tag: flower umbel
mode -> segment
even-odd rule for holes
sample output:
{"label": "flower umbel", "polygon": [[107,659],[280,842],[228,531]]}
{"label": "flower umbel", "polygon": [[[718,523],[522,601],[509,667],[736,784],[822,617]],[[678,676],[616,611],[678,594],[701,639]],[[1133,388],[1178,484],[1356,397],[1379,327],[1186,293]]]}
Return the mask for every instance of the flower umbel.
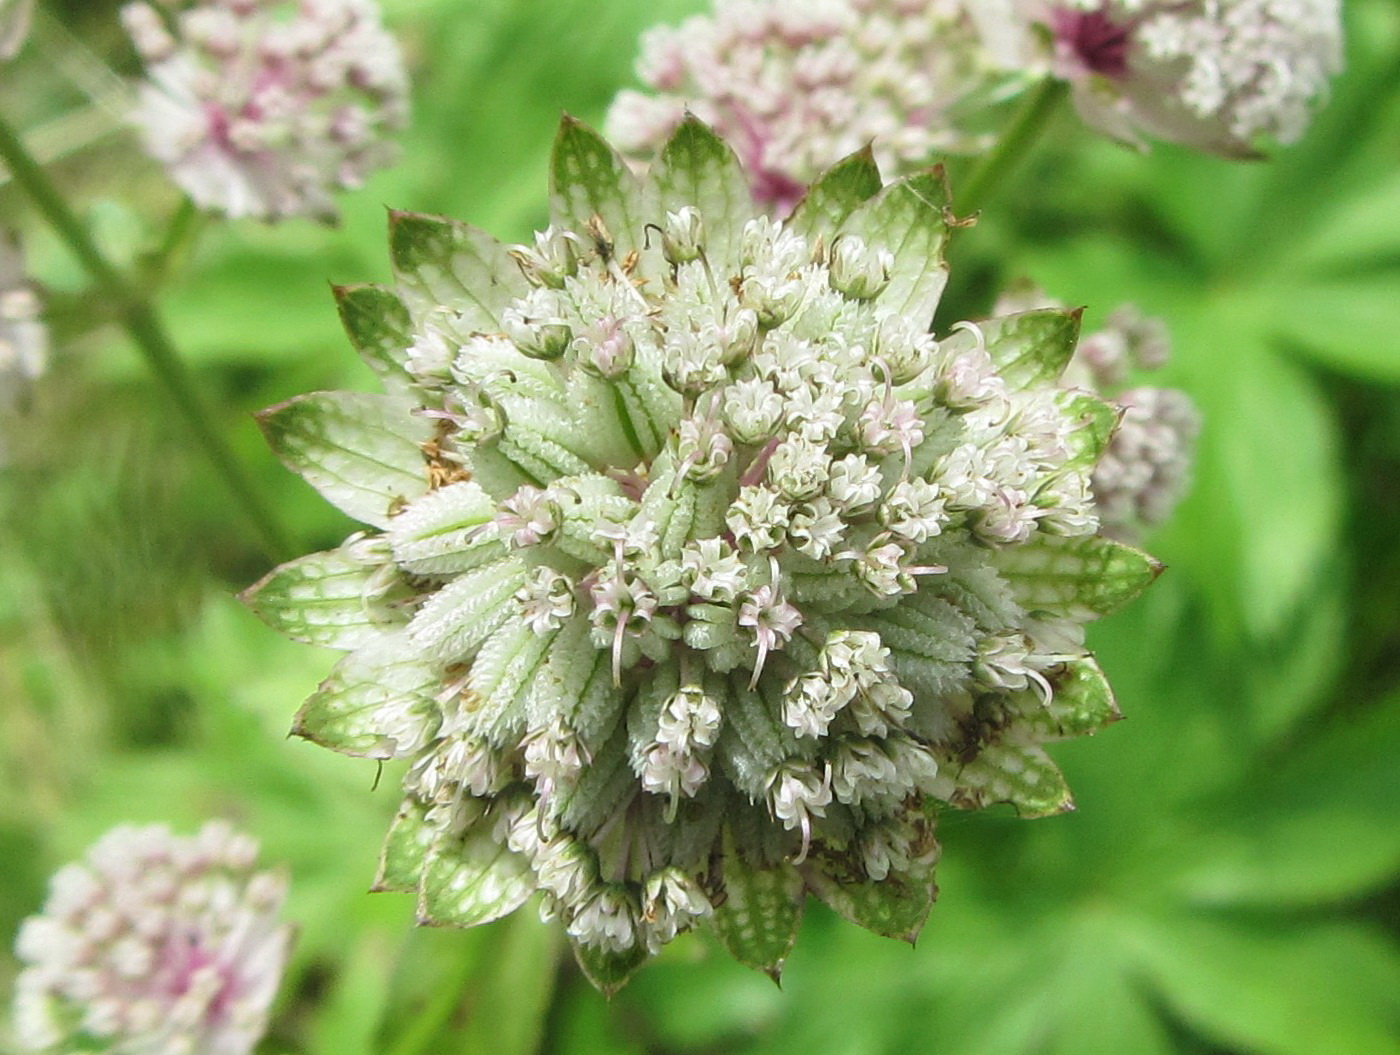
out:
{"label": "flower umbel", "polygon": [[936,152],[977,150],[981,139],[967,121],[993,91],[998,73],[981,44],[974,10],[987,0],[838,0],[796,4],[780,0],[719,0],[712,15],[696,15],[677,27],[655,27],[644,36],[636,71],[649,92],[625,91],[619,95],[608,116],[607,132],[622,149],[645,159],[654,156],[689,111],[708,121],[733,144],[751,174],[755,196],[782,213],[821,171],[871,141],[883,167],[924,163]]}
{"label": "flower umbel", "polygon": [[1249,155],[1263,140],[1287,144],[1298,139],[1307,125],[1313,104],[1326,94],[1329,79],[1342,68],[1340,0],[1019,0],[1024,10],[1051,34],[1055,72],[1074,83],[1076,103],[1088,122],[1124,141],[1136,142],[1141,132],[1224,155]]}
{"label": "flower umbel", "polygon": [[53,877],[43,913],[23,922],[15,951],[25,966],[16,983],[14,1019],[17,1039],[24,1051],[42,1052],[101,1050],[159,1055],[248,1055],[263,1035],[291,940],[291,927],[276,920],[285,894],[285,878],[256,870],[257,842],[216,821],[192,837],[176,837],[164,826],[114,828],[95,844],[81,862],[64,867]]}
{"label": "flower umbel", "polygon": [[[776,973],[791,946],[807,891],[879,934],[911,937],[931,907],[937,809],[1011,802],[1027,816],[1067,809],[1069,794],[1041,743],[1097,729],[1118,716],[1110,690],[1082,642],[1082,624],[1121,605],[1153,580],[1158,568],[1146,555],[1097,536],[1087,480],[1117,421],[1107,403],[1056,383],[1076,345],[1078,314],[1048,309],[961,327],[940,340],[927,332],[946,279],[947,195],[936,171],[884,186],[869,155],[856,155],[819,178],[787,222],[768,219],[734,153],[695,119],[684,121],[644,179],[583,125],[566,120],[553,155],[553,226],[530,246],[506,247],[463,223],[404,213],[391,218],[397,287],[340,289],[342,317],[387,394],[322,393],[266,411],[262,425],[281,457],[374,534],[278,568],[247,594],[258,614],[289,635],[349,653],[297,717],[297,733],[350,755],[411,759],[403,805],[385,848],[378,887],[417,891],[422,920],[469,926],[505,915],[539,890],[544,911],[561,919],[590,978],[612,990],[662,944],[706,917],[738,960]],[[437,353],[415,354],[430,332]]]}
{"label": "flower umbel", "polygon": [[194,0],[163,16],[151,3],[128,3],[122,17],[148,72],[133,119],[140,129],[147,149],[198,206],[229,215],[272,221],[303,215],[329,221],[335,219],[334,192],[359,186],[369,173],[392,162],[396,151],[387,138],[406,124],[407,85],[397,44],[382,28],[374,0]]}

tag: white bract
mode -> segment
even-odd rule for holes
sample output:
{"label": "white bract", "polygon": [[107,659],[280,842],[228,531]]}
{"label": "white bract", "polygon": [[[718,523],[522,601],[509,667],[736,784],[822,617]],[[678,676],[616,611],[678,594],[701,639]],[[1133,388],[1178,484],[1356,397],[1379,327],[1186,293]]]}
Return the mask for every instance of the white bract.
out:
{"label": "white bract", "polygon": [[407,84],[397,43],[382,27],[374,0],[195,0],[164,16],[149,3],[130,3],[123,10],[123,20],[148,72],[133,117],[149,153],[164,165],[197,206],[231,216],[273,221],[295,216],[335,219],[334,193],[359,186],[371,172],[388,164],[397,156],[389,137],[404,126],[407,116]]}
{"label": "white bract", "polygon": [[[694,16],[677,27],[655,27],[644,36],[636,71],[647,92],[628,90],[618,96],[608,116],[607,133],[625,151],[642,158],[653,157],[689,111],[708,121],[735,146],[751,175],[755,195],[779,212],[797,200],[806,184],[832,163],[872,142],[883,167],[924,163],[935,153],[973,151],[984,145],[973,118],[995,92],[1000,75],[981,43],[979,8],[988,0],[916,0],[717,0],[712,14]],[[833,273],[843,275],[847,267],[840,252],[833,255]]]}
{"label": "white bract", "polygon": [[1117,716],[1110,691],[1082,643],[1081,624],[1126,602],[1157,574],[1150,557],[1097,536],[1088,480],[1117,420],[1111,406],[1057,382],[1076,345],[1078,314],[1046,309],[959,327],[939,341],[928,330],[946,279],[947,195],[932,173],[884,186],[869,155],[855,155],[819,179],[787,222],[768,219],[730,148],[696,120],[684,121],[644,179],[585,127],[566,120],[553,157],[553,226],[530,245],[507,247],[463,223],[400,213],[390,223],[397,287],[340,289],[342,315],[358,348],[385,382],[387,394],[318,393],[267,411],[263,426],[278,453],[337,505],[379,532],[278,568],[247,595],[258,614],[291,636],[348,653],[297,718],[297,733],[350,755],[411,759],[404,803],[385,848],[379,887],[417,890],[422,920],[471,926],[507,914],[539,890],[546,915],[561,918],[590,977],[609,990],[676,933],[707,918],[740,961],[775,972],[790,948],[807,890],[880,934],[915,933],[931,905],[936,810],[1008,801],[1030,816],[1066,809],[1069,795],[1041,743],[1097,729]]}
{"label": "white bract", "polygon": [[97,1050],[147,1055],[248,1055],[263,1035],[291,941],[291,927],[278,921],[286,886],[285,877],[256,870],[257,842],[216,821],[191,837],[177,837],[163,826],[113,828],[79,862],[66,866],[53,877],[44,911],[21,924],[15,951],[24,967],[16,982],[14,1014],[15,1037],[23,1051],[52,1053]]}

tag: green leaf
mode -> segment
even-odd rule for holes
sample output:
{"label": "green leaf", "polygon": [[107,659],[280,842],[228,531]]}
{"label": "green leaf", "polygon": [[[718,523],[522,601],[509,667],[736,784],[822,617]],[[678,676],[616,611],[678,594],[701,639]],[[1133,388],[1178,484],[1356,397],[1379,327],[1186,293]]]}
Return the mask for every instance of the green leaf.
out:
{"label": "green leaf", "polygon": [[1330,727],[1313,723],[1302,741],[1291,744],[1276,757],[1266,754],[1239,787],[1228,792],[1228,814],[1219,820],[1219,804],[1212,805],[1203,843],[1179,881],[1179,889],[1194,903],[1252,906],[1296,906],[1303,908],[1364,895],[1391,885],[1400,869],[1400,826],[1394,822],[1400,807],[1400,783],[1396,779],[1394,759],[1400,754],[1400,695],[1334,717]]}
{"label": "green leaf", "polygon": [[1057,382],[1074,353],[1080,332],[1083,310],[1041,309],[990,319],[978,324],[986,343],[986,349],[1002,377],[1012,389],[1016,391]]}
{"label": "green leaf", "polygon": [[1142,924],[1138,953],[1142,964],[1168,1004],[1195,1029],[1225,1046],[1268,1055],[1391,1055],[1400,1051],[1400,954],[1393,941],[1366,927],[1355,924],[1293,922],[1285,931],[1221,919],[1173,916]]}
{"label": "green leaf", "polygon": [[1310,358],[1361,380],[1393,385],[1400,382],[1400,355],[1395,336],[1400,327],[1400,307],[1396,306],[1397,270],[1394,265],[1375,274],[1344,274],[1334,277],[1282,278],[1268,290],[1274,304],[1273,329],[1292,351],[1301,352]]}
{"label": "green leaf", "polygon": [[[330,675],[298,711],[291,733],[343,754],[386,760],[414,750],[435,731],[437,710],[435,696],[442,680],[439,670],[423,662],[401,633],[384,634],[341,659]],[[405,716],[415,716],[421,724],[415,743],[400,743]]]}
{"label": "green leaf", "polygon": [[492,823],[482,820],[460,836],[444,835],[430,848],[422,873],[417,912],[421,924],[470,928],[503,917],[521,906],[535,890],[535,881],[527,859],[497,842],[492,835]]}
{"label": "green leaf", "polygon": [[726,949],[740,963],[779,980],[784,963],[796,940],[802,917],[806,897],[803,879],[796,869],[783,862],[771,868],[753,868],[728,845],[722,867],[724,901],[715,909],[712,921],[715,932]]}
{"label": "green leaf", "polygon": [[446,218],[392,210],[390,214],[390,248],[399,295],[418,323],[441,307],[449,308],[455,327],[464,333],[501,331],[500,313],[513,301],[525,295],[530,289],[517,263],[510,257],[507,248],[493,237],[468,224]]}
{"label": "green leaf", "polygon": [[635,946],[623,952],[614,952],[571,940],[576,961],[589,982],[605,996],[610,998],[621,989],[638,969],[646,962],[648,955],[644,946]]}
{"label": "green leaf", "polygon": [[293,640],[338,650],[351,651],[367,643],[386,629],[386,617],[371,611],[365,600],[368,585],[381,569],[349,558],[339,549],[307,556],[281,565],[241,594],[241,600],[266,624]]}
{"label": "green leaf", "polygon": [[940,167],[931,172],[912,176],[892,184],[851,213],[839,231],[862,237],[870,247],[888,249],[895,258],[889,285],[879,298],[879,303],[924,325],[930,324],[947,281],[948,269],[944,256],[949,231],[947,218],[948,190]]}
{"label": "green leaf", "polygon": [[1002,743],[984,746],[972,760],[961,764],[952,759],[940,764],[955,786],[947,801],[960,808],[979,809],[996,804],[1012,804],[1022,818],[1039,818],[1073,810],[1073,799],[1060,770],[1044,751],[1037,747]]}
{"label": "green leaf", "polygon": [[406,797],[392,823],[382,849],[372,891],[412,892],[418,890],[428,854],[438,834],[437,830],[426,823],[426,806],[416,799]]}
{"label": "green leaf", "polygon": [[920,876],[890,872],[884,880],[840,882],[823,871],[819,861],[803,867],[803,874],[809,888],[819,899],[848,921],[882,936],[914,943],[923,927],[937,894],[937,888],[930,876]]}
{"label": "green leaf", "polygon": [[360,522],[385,528],[397,506],[427,492],[428,481],[421,444],[432,438],[434,427],[431,421],[411,413],[414,404],[393,396],[350,392],[324,392],[300,396],[259,413],[258,422],[275,454],[292,470],[299,473],[332,504]]}
{"label": "green leaf", "polygon": [[641,213],[643,199],[641,185],[619,154],[592,129],[566,114],[560,125],[551,160],[551,219],[558,226],[584,236],[593,217],[600,218],[612,243],[615,255],[623,259],[632,251],[641,251],[644,237],[642,229],[646,219]]}
{"label": "green leaf", "polygon": [[381,381],[392,388],[401,387],[411,380],[405,369],[407,351],[413,342],[412,323],[408,310],[392,290],[378,285],[364,284],[332,287],[342,323],[352,343],[363,360]]}
{"label": "green leaf", "polygon": [[1091,620],[1111,613],[1138,596],[1162,572],[1162,566],[1144,552],[1100,536],[1066,538],[1042,533],[1026,544],[1001,550],[997,556],[998,570],[1009,583],[1018,602],[1028,611],[1046,611],[1079,621]]}
{"label": "green leaf", "polygon": [[882,190],[883,183],[871,146],[867,146],[840,161],[818,177],[809,187],[785,223],[787,228],[811,240],[838,231],[852,213]]}
{"label": "green leaf", "polygon": [[690,205],[698,209],[703,219],[707,259],[718,274],[738,274],[742,230],[755,211],[747,178],[740,162],[731,147],[698,118],[688,115],[662,150],[660,157],[649,173],[649,186],[654,189],[657,208],[650,222],[662,225],[666,213]]}

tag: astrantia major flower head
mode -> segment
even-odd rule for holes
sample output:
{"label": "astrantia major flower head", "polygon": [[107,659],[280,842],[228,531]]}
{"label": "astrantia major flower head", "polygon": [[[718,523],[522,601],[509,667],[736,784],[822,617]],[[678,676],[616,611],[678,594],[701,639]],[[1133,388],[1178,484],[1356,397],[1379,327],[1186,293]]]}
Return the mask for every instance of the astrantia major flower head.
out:
{"label": "astrantia major flower head", "polygon": [[1082,624],[1135,595],[1158,570],[1144,554],[1096,536],[1087,480],[1117,420],[1107,403],[1055,384],[1074,348],[1079,316],[1051,309],[961,326],[937,340],[928,329],[946,277],[947,197],[937,172],[885,186],[866,152],[821,175],[788,220],[770,220],[730,148],[694,119],[684,122],[643,179],[587,128],[566,120],[553,155],[552,227],[513,248],[456,221],[395,213],[390,234],[398,285],[340,290],[342,314],[356,344],[386,383],[387,395],[329,393],[299,398],[265,413],[263,426],[281,457],[370,530],[337,550],[285,564],[248,593],[254,609],[287,634],[348,652],[296,721],[299,734],[348,754],[409,760],[404,803],[385,847],[378,887],[417,890],[422,920],[470,926],[511,912],[538,890],[545,913],[560,918],[589,977],[609,989],[672,937],[706,919],[740,961],[775,972],[790,948],[808,891],[875,932],[911,937],[932,904],[936,811],[1008,801],[1028,815],[1065,809],[1069,795],[1041,743],[1098,728],[1117,716],[1110,691],[1082,642]]}
{"label": "astrantia major flower head", "polygon": [[1328,81],[1342,67],[1340,0],[1021,0],[1024,9],[1050,35],[1055,71],[1074,85],[1076,105],[1091,124],[1130,143],[1143,133],[1225,155],[1249,155],[1262,142],[1292,143],[1302,135],[1313,105],[1326,94]]}
{"label": "astrantia major flower head", "polygon": [[658,151],[689,110],[710,123],[731,142],[750,171],[756,196],[785,212],[812,179],[833,163],[872,141],[878,158],[885,167],[925,163],[933,153],[978,149],[978,134],[969,121],[993,91],[997,74],[979,36],[976,9],[988,0],[827,0],[796,4],[780,0],[718,0],[712,14],[694,16],[677,27],[655,27],[644,36],[637,71],[647,90],[621,92],[610,111],[606,130],[623,150],[647,160]]}
{"label": "astrantia major flower head", "polygon": [[222,823],[213,821],[192,837],[174,836],[165,826],[117,827],[101,838],[80,862],[66,866],[53,877],[43,912],[23,922],[15,946],[23,969],[16,982],[14,1014],[15,1036],[22,1050],[49,1053],[97,1050],[147,1055],[248,1055],[263,1035],[291,940],[291,927],[277,920],[285,893],[284,877],[256,870],[257,842]]}
{"label": "astrantia major flower head", "polygon": [[122,17],[148,71],[133,118],[149,151],[198,206],[228,215],[272,221],[294,216],[335,218],[334,193],[359,186],[370,173],[394,160],[395,150],[388,138],[406,123],[407,85],[397,44],[382,26],[373,0],[193,0],[188,3],[128,3]]}

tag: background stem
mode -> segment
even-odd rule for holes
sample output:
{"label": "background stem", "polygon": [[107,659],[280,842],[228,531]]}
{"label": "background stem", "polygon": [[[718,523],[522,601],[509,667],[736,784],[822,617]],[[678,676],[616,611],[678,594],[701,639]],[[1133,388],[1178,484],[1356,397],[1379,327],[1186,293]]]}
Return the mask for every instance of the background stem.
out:
{"label": "background stem", "polygon": [[960,215],[970,215],[980,209],[987,199],[1014,170],[1035,144],[1069,90],[1069,84],[1056,78],[1046,78],[1026,101],[992,151],[985,155],[971,172],[960,188],[955,187],[954,203]]}
{"label": "background stem", "polygon": [[117,304],[122,325],[176,405],[219,476],[242,509],[270,556],[281,558],[292,552],[286,536],[212,421],[214,417],[150,303],[105,258],[67,202],[25,148],[17,133],[0,117],[0,157],[9,168],[16,183],[25,189],[42,213],[105,294]]}

